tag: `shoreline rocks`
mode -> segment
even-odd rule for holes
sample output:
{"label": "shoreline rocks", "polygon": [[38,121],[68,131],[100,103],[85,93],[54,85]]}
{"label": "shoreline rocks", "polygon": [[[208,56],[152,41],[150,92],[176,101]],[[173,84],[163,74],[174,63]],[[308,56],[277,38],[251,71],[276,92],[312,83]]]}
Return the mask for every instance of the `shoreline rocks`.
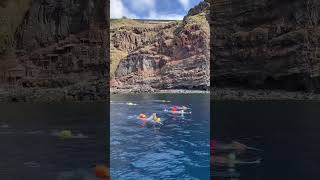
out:
{"label": "shoreline rocks", "polygon": [[44,102],[48,103],[59,102],[81,102],[106,101],[107,103],[108,97],[108,90],[105,82],[101,81],[95,82],[85,82],[79,83],[61,88],[18,88],[20,87],[12,88],[14,87],[8,88],[0,88],[0,102],[8,103],[13,102]]}
{"label": "shoreline rocks", "polygon": [[144,90],[139,91],[130,89],[119,89],[111,88],[110,90],[110,94],[144,94],[148,93],[146,94],[209,94],[210,92],[211,91],[201,90],[195,90],[177,89],[153,89],[153,91],[142,91]]}
{"label": "shoreline rocks", "polygon": [[316,94],[308,92],[301,92],[297,91],[293,92],[281,90],[254,90],[250,89],[234,88],[219,88],[213,87],[210,92],[210,99],[213,101],[217,100],[218,101],[272,101],[316,101],[316,102],[320,101],[320,94]]}

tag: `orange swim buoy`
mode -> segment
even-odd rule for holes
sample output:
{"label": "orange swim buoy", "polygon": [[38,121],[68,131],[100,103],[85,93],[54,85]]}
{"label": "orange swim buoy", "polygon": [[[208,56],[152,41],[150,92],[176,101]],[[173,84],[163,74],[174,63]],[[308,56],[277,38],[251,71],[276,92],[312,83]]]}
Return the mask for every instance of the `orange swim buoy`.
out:
{"label": "orange swim buoy", "polygon": [[108,168],[106,166],[102,165],[97,165],[95,168],[95,173],[96,177],[108,180],[110,179],[109,172]]}
{"label": "orange swim buoy", "polygon": [[139,118],[146,118],[146,115],[144,114],[139,114]]}

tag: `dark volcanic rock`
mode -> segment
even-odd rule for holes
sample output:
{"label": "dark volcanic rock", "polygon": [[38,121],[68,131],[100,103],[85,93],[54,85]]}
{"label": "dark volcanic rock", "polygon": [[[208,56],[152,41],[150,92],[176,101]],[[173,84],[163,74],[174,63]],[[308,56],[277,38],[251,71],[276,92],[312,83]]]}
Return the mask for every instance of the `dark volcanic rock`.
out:
{"label": "dark volcanic rock", "polygon": [[46,46],[52,43],[65,38],[71,34],[78,33],[89,29],[90,23],[101,23],[105,20],[104,17],[104,9],[102,8],[104,4],[104,0],[34,0],[30,8],[25,15],[24,19],[21,25],[18,29],[16,34],[16,38],[17,44],[18,49],[24,49],[28,51],[37,48]]}
{"label": "dark volcanic rock", "polygon": [[[74,100],[78,101],[91,100],[103,100],[107,98],[108,86],[107,82],[108,63],[108,47],[109,37],[107,33],[109,28],[108,23],[106,19],[108,14],[108,1],[102,0],[34,0],[29,4],[25,4],[26,12],[22,20],[16,29],[11,29],[16,33],[13,42],[16,48],[12,50],[13,54],[0,56],[0,86],[1,96],[0,101],[33,101],[59,101]],[[8,17],[9,24],[13,24],[11,22],[19,23],[12,16]],[[14,8],[9,5],[7,11]]]}
{"label": "dark volcanic rock", "polygon": [[304,1],[298,0],[287,1],[247,0],[214,0],[211,5],[212,37],[212,68],[211,79],[214,86],[225,87],[265,88],[270,89],[299,90],[307,90],[316,91],[320,90],[320,67],[319,50],[320,28],[319,23],[320,11],[320,2],[316,0],[308,0]]}

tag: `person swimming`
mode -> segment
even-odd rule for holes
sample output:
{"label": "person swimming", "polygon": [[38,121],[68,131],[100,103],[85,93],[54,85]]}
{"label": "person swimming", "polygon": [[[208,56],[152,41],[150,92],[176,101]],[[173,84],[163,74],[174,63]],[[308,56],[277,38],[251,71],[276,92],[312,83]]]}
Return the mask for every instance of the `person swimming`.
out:
{"label": "person swimming", "polygon": [[173,111],[173,109],[169,110],[168,109],[164,109],[165,112],[169,112],[173,114],[181,114],[182,115],[187,114],[191,114],[191,112],[188,112],[184,110],[178,110],[174,109]]}
{"label": "person swimming", "polygon": [[252,147],[250,147],[246,145],[236,141],[232,141],[231,143],[226,143],[218,142],[214,140],[212,140],[210,144],[211,144],[212,151],[214,149],[216,151],[230,151],[243,152],[247,150],[260,151],[262,150]]}
{"label": "person swimming", "polygon": [[155,113],[151,113],[153,114],[149,117],[147,119],[145,114],[139,114],[138,119],[140,119],[147,122],[154,124],[162,124],[161,120],[158,116],[157,118],[157,114]]}
{"label": "person swimming", "polygon": [[173,111],[186,110],[191,109],[185,106],[179,106],[175,105],[171,107],[172,112]]}
{"label": "person swimming", "polygon": [[182,110],[186,110],[191,109],[185,106],[177,106],[178,109]]}
{"label": "person swimming", "polygon": [[253,164],[257,164],[261,163],[261,159],[258,159],[254,161],[246,161],[238,160],[235,153],[230,153],[226,156],[222,156],[214,155],[210,157],[211,164],[216,165],[223,166],[234,167],[236,165]]}
{"label": "person swimming", "polygon": [[127,102],[126,105],[131,106],[136,106],[137,104],[131,102]]}
{"label": "person swimming", "polygon": [[110,176],[109,169],[106,165],[96,165],[96,167],[94,169],[96,177],[100,179],[110,180]]}
{"label": "person swimming", "polygon": [[178,110],[177,106],[172,106],[171,109],[172,112],[176,112]]}
{"label": "person swimming", "polygon": [[153,100],[153,102],[167,103],[170,103],[172,101],[166,100]]}
{"label": "person swimming", "polygon": [[161,123],[161,119],[159,117],[158,118],[156,113],[155,113],[153,113],[149,118],[155,123],[163,124]]}

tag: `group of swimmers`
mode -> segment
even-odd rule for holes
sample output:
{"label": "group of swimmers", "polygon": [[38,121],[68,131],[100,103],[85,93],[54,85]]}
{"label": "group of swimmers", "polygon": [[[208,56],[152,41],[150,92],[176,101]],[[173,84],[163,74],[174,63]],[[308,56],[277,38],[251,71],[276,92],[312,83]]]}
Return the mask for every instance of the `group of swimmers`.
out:
{"label": "group of swimmers", "polygon": [[[144,121],[144,123],[150,123],[154,125],[158,124],[163,125],[162,121],[161,121],[160,117],[158,117],[156,113],[152,113],[152,115],[148,117],[145,114],[141,113],[143,114],[139,114],[137,118]],[[191,109],[185,106],[179,106],[175,105],[173,106],[172,106],[168,109],[164,109],[165,112],[168,112],[174,114],[180,114],[182,115],[187,114],[191,114],[191,111],[187,111]]]}

